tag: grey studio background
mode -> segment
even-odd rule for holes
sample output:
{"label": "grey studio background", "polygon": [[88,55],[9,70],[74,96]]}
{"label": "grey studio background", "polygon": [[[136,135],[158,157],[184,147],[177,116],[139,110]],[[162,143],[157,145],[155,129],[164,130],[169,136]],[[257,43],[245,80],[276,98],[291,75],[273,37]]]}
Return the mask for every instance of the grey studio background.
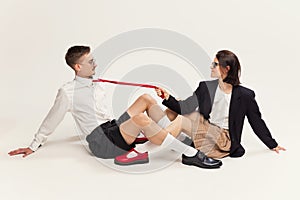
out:
{"label": "grey studio background", "polygon": [[[0,85],[1,89],[0,118],[0,198],[5,200],[30,199],[167,199],[300,199],[296,189],[299,179],[298,162],[299,120],[299,67],[300,25],[299,0],[259,0],[245,1],[229,0],[225,1],[144,0],[76,1],[0,0],[0,44],[1,72]],[[255,91],[263,116],[273,135],[282,146],[286,147],[288,151],[277,154],[267,150],[254,134],[246,120],[243,135],[243,143],[246,148],[245,156],[237,159],[227,158],[223,160],[224,166],[219,170],[206,170],[182,165],[179,160],[168,167],[152,173],[134,174],[120,172],[105,166],[89,155],[83,146],[76,142],[75,126],[69,113],[49,139],[48,143],[34,154],[24,159],[19,156],[10,157],[6,154],[11,150],[29,145],[40,124],[52,105],[58,88],[66,82],[73,79],[74,74],[64,61],[64,54],[69,47],[76,44],[90,45],[93,49],[115,35],[141,28],[154,28],[171,30],[187,36],[201,46],[212,60],[218,50],[229,49],[236,53],[242,65],[242,83]],[[187,63],[165,52],[144,51],[130,54],[118,60],[112,66],[134,66],[152,63],[174,66],[178,70],[187,67]],[[185,76],[195,88],[198,83],[197,76],[185,70]],[[112,70],[107,72],[107,77],[118,79],[119,74]]]}

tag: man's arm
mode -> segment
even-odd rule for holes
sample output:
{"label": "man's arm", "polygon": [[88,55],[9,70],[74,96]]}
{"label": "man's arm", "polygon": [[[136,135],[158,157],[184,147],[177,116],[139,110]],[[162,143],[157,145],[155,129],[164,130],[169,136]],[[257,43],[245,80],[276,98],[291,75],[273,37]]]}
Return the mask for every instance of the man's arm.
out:
{"label": "man's arm", "polygon": [[53,132],[58,125],[63,119],[66,113],[70,108],[70,103],[64,90],[60,89],[57,94],[54,104],[50,110],[46,117],[42,123],[32,142],[29,147],[25,148],[20,148],[16,150],[14,150],[8,153],[11,156],[21,154],[25,157],[28,155],[32,154],[34,152],[41,146],[46,142],[48,136],[53,133]]}

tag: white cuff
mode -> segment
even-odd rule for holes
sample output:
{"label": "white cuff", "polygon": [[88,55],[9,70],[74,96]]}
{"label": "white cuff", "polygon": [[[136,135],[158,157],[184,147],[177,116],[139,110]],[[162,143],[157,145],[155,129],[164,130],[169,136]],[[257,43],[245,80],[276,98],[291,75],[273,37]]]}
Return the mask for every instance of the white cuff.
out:
{"label": "white cuff", "polygon": [[30,145],[29,147],[32,151],[36,151],[40,146],[41,144],[34,140]]}

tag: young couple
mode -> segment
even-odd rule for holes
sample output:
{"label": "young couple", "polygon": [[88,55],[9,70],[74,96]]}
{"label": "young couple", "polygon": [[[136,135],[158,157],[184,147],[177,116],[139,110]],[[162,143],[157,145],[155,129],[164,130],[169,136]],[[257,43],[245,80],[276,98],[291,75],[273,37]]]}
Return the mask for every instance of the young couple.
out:
{"label": "young couple", "polygon": [[[23,153],[23,158],[31,154],[44,144],[49,136],[63,119],[66,113],[70,112],[83,135],[85,135],[91,151],[95,156],[102,158],[115,158],[115,163],[121,165],[128,165],[148,162],[148,153],[144,151],[155,144],[173,150],[182,154],[182,164],[191,165],[203,168],[219,168],[223,163],[219,160],[213,159],[228,156],[236,157],[244,155],[244,149],[240,143],[244,119],[246,115],[256,135],[271,149],[277,152],[285,149],[277,144],[263,121],[254,97],[254,92],[240,85],[239,79],[240,65],[237,57],[230,51],[222,51],[218,52],[211,67],[211,76],[217,80],[202,82],[192,96],[183,101],[177,100],[162,88],[156,89],[157,94],[164,97],[163,104],[169,108],[164,112],[153,98],[146,94],[140,96],[117,121],[112,118],[111,111],[108,107],[106,92],[104,85],[100,83],[94,83],[92,77],[95,73],[96,64],[89,47],[85,46],[74,46],[68,49],[65,58],[67,63],[75,72],[75,79],[65,84],[59,89],[53,106],[44,120],[29,147],[16,149],[8,153],[12,156]],[[193,140],[194,147],[187,145],[176,139],[182,132],[188,134]],[[135,148],[135,142],[137,137],[141,132],[148,138],[149,142]]]}

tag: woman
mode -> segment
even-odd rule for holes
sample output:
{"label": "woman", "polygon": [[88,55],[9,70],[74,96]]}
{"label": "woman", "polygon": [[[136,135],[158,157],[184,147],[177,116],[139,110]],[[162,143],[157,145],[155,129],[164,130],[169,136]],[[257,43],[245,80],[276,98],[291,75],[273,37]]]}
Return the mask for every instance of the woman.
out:
{"label": "woman", "polygon": [[[185,100],[179,101],[177,100],[165,90],[161,88],[155,90],[159,96],[163,94],[164,98],[163,104],[171,110],[167,112],[169,118],[174,119],[181,122],[177,131],[173,132],[175,136],[181,131],[185,132],[192,137],[195,147],[211,157],[220,158],[227,156],[236,157],[244,156],[245,150],[241,144],[241,137],[245,116],[247,116],[249,122],[254,132],[267,147],[279,153],[280,150],[284,150],[272,137],[270,132],[262,118],[257,104],[255,100],[255,93],[251,90],[240,85],[239,77],[241,68],[237,56],[233,53],[227,50],[222,50],[217,53],[211,66],[211,77],[216,79],[212,81],[204,81],[200,83],[193,95]],[[179,123],[171,123],[175,125]],[[177,117],[177,114],[182,115]]]}

